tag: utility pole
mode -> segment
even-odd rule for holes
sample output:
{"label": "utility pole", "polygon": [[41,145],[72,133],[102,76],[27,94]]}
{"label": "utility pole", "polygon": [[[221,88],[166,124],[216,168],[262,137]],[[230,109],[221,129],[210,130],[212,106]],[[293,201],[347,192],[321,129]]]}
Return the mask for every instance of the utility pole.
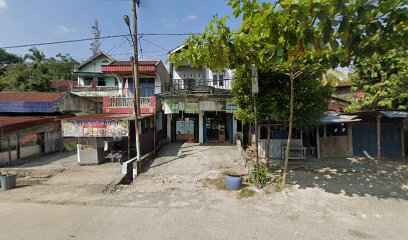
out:
{"label": "utility pole", "polygon": [[140,170],[140,147],[139,124],[139,117],[141,116],[140,112],[139,93],[139,88],[138,67],[139,65],[138,60],[138,56],[137,33],[137,17],[136,6],[139,6],[141,0],[132,0],[132,15],[133,25],[132,23],[133,32],[130,25],[130,18],[126,15],[124,16],[124,20],[129,29],[133,45],[133,76],[134,82],[133,86],[134,94],[134,104],[135,126],[135,137],[136,141],[137,161],[138,170]]}
{"label": "utility pole", "polygon": [[133,83],[134,89],[134,100],[135,122],[136,145],[137,155],[137,163],[139,167],[140,157],[140,149],[139,126],[139,122],[140,112],[139,93],[139,89],[138,66],[138,55],[137,32],[137,19],[136,4],[139,5],[140,0],[132,0],[132,5],[133,27],[133,71],[134,85]]}

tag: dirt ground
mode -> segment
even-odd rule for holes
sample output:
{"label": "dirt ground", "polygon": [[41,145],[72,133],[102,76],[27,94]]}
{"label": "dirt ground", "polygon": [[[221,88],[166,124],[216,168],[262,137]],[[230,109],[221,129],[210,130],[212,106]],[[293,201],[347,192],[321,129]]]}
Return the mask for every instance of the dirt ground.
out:
{"label": "dirt ground", "polygon": [[[38,237],[43,239],[234,239],[406,239],[408,232],[406,225],[408,221],[408,163],[399,161],[387,161],[377,164],[361,159],[329,159],[302,164],[298,162],[290,164],[289,185],[283,192],[277,192],[272,184],[258,190],[249,184],[245,187],[255,190],[255,196],[247,198],[239,198],[237,192],[220,189],[212,180],[219,179],[224,169],[229,167],[242,168],[243,163],[236,147],[231,145],[219,146],[188,144],[167,144],[157,155],[131,185],[119,187],[110,193],[106,188],[117,166],[111,163],[90,167],[73,167],[54,177],[42,186],[32,186],[6,191],[0,191],[0,211],[3,216],[0,220],[0,238],[32,239]],[[87,186],[81,179],[94,177]],[[77,185],[77,190],[66,186]],[[25,226],[22,230],[19,225]]]}

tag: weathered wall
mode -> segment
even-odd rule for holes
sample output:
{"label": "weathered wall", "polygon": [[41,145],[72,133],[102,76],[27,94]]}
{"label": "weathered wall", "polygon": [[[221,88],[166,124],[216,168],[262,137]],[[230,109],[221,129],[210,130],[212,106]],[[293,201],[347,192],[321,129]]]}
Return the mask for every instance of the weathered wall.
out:
{"label": "weathered wall", "polygon": [[[287,139],[271,139],[270,150],[270,152],[269,157],[273,159],[281,159],[283,155],[283,148],[287,143]],[[260,157],[265,158],[266,156],[266,148],[268,140],[266,139],[259,139],[259,144],[258,153]],[[302,140],[300,139],[292,139],[291,142],[291,146],[302,146]]]}
{"label": "weathered wall", "polygon": [[345,135],[347,136],[329,136],[325,138],[323,137],[320,138],[320,155],[322,158],[329,157],[348,157],[352,155],[350,155],[349,142],[349,136]]}

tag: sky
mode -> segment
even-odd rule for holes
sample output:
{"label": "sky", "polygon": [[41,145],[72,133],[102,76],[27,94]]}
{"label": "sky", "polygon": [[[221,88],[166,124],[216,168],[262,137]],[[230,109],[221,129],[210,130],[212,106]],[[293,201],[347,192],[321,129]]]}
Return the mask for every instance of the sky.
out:
{"label": "sky", "polygon": [[[131,0],[0,0],[0,47],[27,44],[89,38],[93,37],[91,27],[98,18],[102,37],[112,35],[127,34],[128,30],[123,20],[124,15],[131,15]],[[138,33],[196,33],[202,31],[215,14],[223,15],[227,14],[231,15],[231,9],[224,0],[141,0],[141,4],[138,10]],[[180,46],[187,36],[142,36],[139,47],[143,52],[143,59],[150,60],[166,60],[168,51]],[[92,56],[89,41],[84,42],[43,46],[36,47],[50,57],[59,53],[68,54],[81,62]],[[132,53],[130,45],[126,39],[122,37],[111,39],[101,40],[101,50],[108,53],[117,60],[128,60]],[[23,48],[7,49],[7,51],[22,55],[26,54],[29,48]],[[231,19],[228,24],[235,29],[239,24],[239,20]]]}

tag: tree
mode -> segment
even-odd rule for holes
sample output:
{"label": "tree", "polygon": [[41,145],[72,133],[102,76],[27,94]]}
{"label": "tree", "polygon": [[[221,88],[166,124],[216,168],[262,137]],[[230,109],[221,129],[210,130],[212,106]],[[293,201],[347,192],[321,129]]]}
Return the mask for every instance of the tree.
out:
{"label": "tree", "polygon": [[285,186],[287,171],[288,159],[294,115],[294,90],[295,80],[307,73],[324,72],[339,65],[346,66],[352,61],[356,61],[377,51],[380,45],[383,52],[395,48],[395,42],[390,41],[396,29],[400,30],[406,25],[407,11],[403,2],[395,0],[384,1],[374,0],[362,1],[316,0],[310,1],[288,0],[279,0],[274,3],[265,2],[260,3],[256,0],[229,0],[229,4],[233,9],[234,18],[242,18],[242,25],[236,30],[231,29],[225,24],[229,16],[221,17],[215,16],[206,29],[199,35],[190,36],[184,44],[188,47],[170,57],[176,66],[188,61],[193,67],[203,65],[215,70],[226,68],[232,69],[242,66],[249,70],[252,63],[265,72],[281,72],[288,76],[290,83],[290,94],[288,123],[289,131],[284,166],[282,186]]}
{"label": "tree", "polygon": [[[317,124],[323,114],[327,109],[333,86],[327,83],[323,83],[321,72],[316,72],[310,73],[306,72],[295,82],[294,91],[294,110],[297,114],[293,117],[293,125],[296,127],[304,127],[310,125]],[[258,95],[257,103],[258,107],[258,119],[264,119],[269,116],[273,119],[277,119],[287,126],[290,109],[288,103],[290,99],[290,81],[288,76],[281,72],[267,72],[259,71],[259,87],[260,91]],[[232,88],[234,95],[234,101],[238,104],[239,108],[236,113],[238,118],[246,122],[255,120],[253,100],[251,92],[251,72],[242,66],[234,70],[234,82]]]}
{"label": "tree", "polygon": [[75,76],[73,75],[73,71],[75,67],[75,66],[79,65],[79,62],[74,59],[68,54],[62,55],[64,54],[58,53],[55,58],[53,57],[50,58],[46,60],[44,64],[49,68],[49,73],[52,79],[55,80],[75,80]]}
{"label": "tree", "polygon": [[29,65],[20,64],[18,65],[13,65],[9,66],[6,73],[6,77],[1,80],[1,84],[3,87],[7,87],[13,90],[22,92],[29,91],[35,91],[46,92],[52,90],[50,83],[51,78],[48,72],[48,68],[41,64],[37,64]]}
{"label": "tree", "polygon": [[408,110],[408,50],[404,50],[400,49],[387,52],[386,54],[374,54],[370,57],[362,59],[353,66],[351,77],[352,81],[356,84],[358,89],[363,89],[364,93],[361,100],[354,101],[346,110],[348,111],[381,109],[382,110]]}
{"label": "tree", "polygon": [[46,57],[44,53],[40,50],[36,48],[31,48],[28,50],[30,53],[25,55],[24,58],[24,60],[30,60],[34,62],[39,63],[44,62],[46,59]]}
{"label": "tree", "polygon": [[24,60],[20,57],[14,54],[6,52],[5,50],[0,48],[0,76],[4,74],[8,65],[13,64],[22,63],[23,61]]}

